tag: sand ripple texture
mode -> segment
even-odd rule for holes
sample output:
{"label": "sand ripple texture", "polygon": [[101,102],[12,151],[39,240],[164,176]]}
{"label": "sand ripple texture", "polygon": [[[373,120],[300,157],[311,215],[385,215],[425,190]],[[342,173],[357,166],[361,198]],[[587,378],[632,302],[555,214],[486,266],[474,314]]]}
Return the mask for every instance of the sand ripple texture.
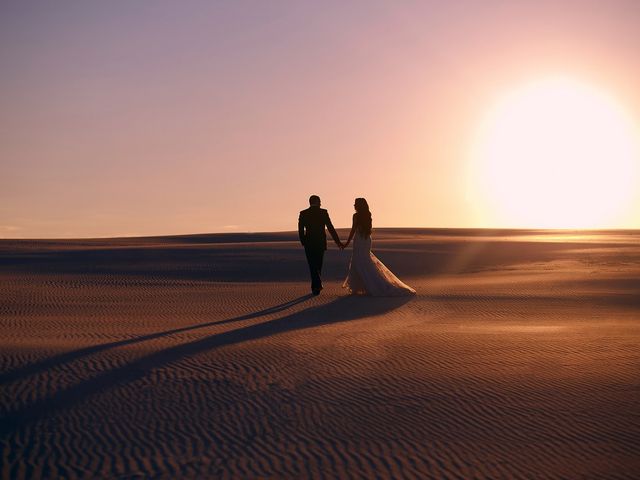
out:
{"label": "sand ripple texture", "polygon": [[396,229],[375,231],[374,250],[381,259],[419,293],[413,298],[346,297],[339,281],[345,273],[349,252],[327,251],[325,289],[319,297],[309,296],[305,259],[292,234],[202,235],[132,239],[46,241],[0,241],[0,474],[3,479],[265,478],[590,479],[633,479],[640,473],[640,234],[632,232],[481,231]]}

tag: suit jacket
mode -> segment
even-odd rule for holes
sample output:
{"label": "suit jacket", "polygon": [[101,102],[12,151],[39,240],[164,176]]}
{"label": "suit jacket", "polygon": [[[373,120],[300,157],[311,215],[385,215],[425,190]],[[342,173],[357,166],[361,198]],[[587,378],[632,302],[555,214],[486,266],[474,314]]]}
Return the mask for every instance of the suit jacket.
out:
{"label": "suit jacket", "polygon": [[325,227],[329,232],[336,243],[339,243],[339,238],[332,224],[327,210],[316,206],[312,206],[307,209],[300,212],[298,223],[298,229],[300,241],[307,249],[327,250],[327,245]]}

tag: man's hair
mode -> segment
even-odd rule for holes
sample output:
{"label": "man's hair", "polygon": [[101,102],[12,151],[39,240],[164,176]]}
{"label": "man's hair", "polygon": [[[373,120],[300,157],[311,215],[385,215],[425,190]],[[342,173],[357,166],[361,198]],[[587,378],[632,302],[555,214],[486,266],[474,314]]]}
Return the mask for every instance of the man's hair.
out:
{"label": "man's hair", "polygon": [[309,204],[312,205],[319,205],[321,202],[320,197],[317,195],[311,195],[309,198]]}

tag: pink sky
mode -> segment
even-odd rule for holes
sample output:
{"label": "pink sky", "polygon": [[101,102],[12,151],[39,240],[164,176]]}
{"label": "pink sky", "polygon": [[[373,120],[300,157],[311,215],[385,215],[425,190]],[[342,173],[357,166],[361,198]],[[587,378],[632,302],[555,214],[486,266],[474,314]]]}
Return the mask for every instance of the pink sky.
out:
{"label": "pink sky", "polygon": [[[640,55],[640,1],[424,1],[222,2],[141,0],[105,2],[60,1],[51,3],[2,1],[0,14],[0,238],[113,236],[240,231],[278,231],[295,229],[298,210],[305,208],[309,194],[319,194],[337,226],[349,226],[354,196],[367,197],[377,226],[438,227],[477,227],[518,226],[475,217],[465,178],[471,139],[481,118],[503,91],[548,74],[570,75],[604,90],[619,101],[636,124],[640,124]],[[602,227],[640,228],[640,205],[633,204],[623,216]]]}

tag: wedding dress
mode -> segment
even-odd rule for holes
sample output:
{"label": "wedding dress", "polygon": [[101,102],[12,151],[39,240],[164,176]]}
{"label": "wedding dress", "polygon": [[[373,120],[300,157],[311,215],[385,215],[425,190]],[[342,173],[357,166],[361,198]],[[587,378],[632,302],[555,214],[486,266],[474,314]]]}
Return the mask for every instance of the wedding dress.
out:
{"label": "wedding dress", "polygon": [[401,281],[371,252],[371,235],[364,236],[357,232],[353,239],[353,249],[352,256],[347,277],[342,286],[352,294],[376,296],[401,296],[415,294],[415,290]]}

